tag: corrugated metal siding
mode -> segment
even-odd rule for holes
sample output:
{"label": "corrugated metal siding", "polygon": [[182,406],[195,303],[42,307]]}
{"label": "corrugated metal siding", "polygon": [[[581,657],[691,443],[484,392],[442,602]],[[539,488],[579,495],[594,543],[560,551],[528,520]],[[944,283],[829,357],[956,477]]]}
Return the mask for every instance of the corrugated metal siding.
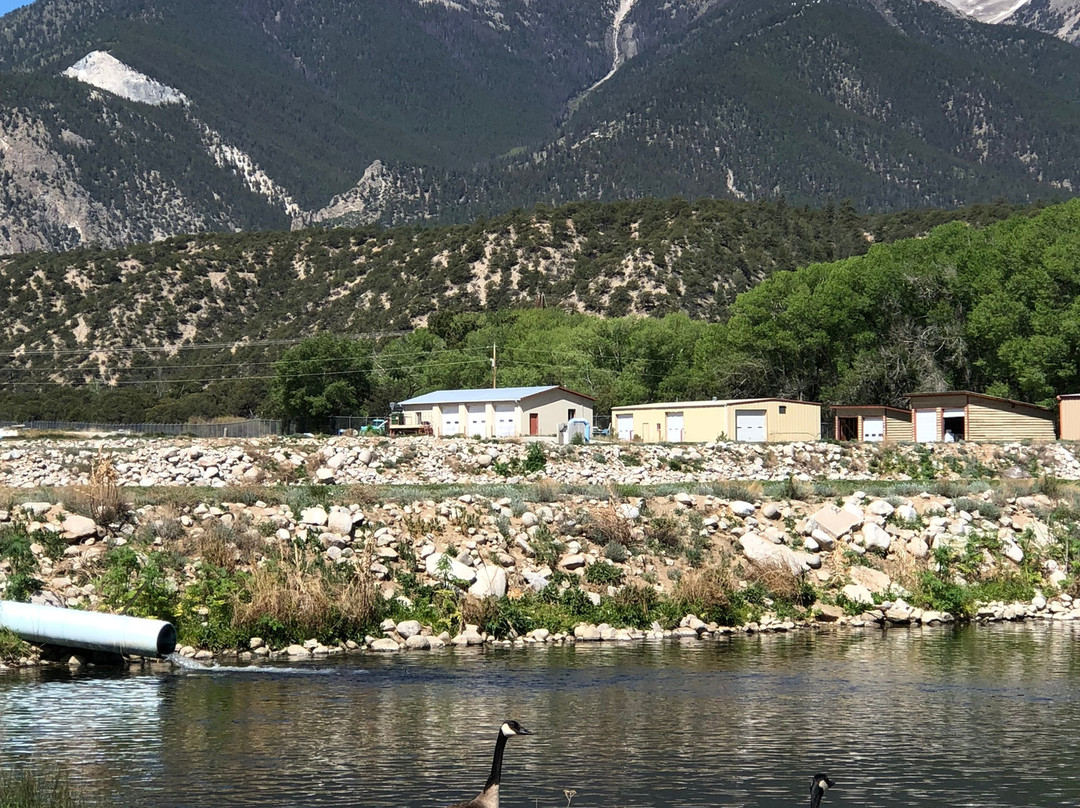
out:
{"label": "corrugated metal siding", "polygon": [[[768,400],[752,400],[743,402],[687,402],[685,407],[669,402],[656,405],[642,405],[612,409],[613,419],[620,414],[632,414],[634,418],[634,434],[644,442],[661,442],[667,439],[667,413],[683,413],[683,441],[688,442],[706,442],[721,439],[736,440],[735,415],[737,411],[754,410],[766,412],[767,440],[773,442],[820,440],[821,408],[817,403]],[[779,413],[780,406],[787,408],[784,414]]]}
{"label": "corrugated metal siding", "polygon": [[999,406],[984,400],[973,399],[968,407],[968,416],[969,422],[967,426],[968,440],[972,441],[1055,440],[1055,434],[1052,413],[1047,412],[1042,418],[1037,415],[1038,411],[1026,412],[1012,409],[1005,403]]}
{"label": "corrugated metal siding", "polygon": [[[906,441],[913,441],[913,430],[910,411],[900,411],[896,409],[879,405],[868,405],[864,406],[850,405],[832,407],[835,418],[856,417],[860,419],[871,418],[885,418],[885,440],[891,442]],[[859,425],[859,440],[863,438],[863,427],[861,419]]]}

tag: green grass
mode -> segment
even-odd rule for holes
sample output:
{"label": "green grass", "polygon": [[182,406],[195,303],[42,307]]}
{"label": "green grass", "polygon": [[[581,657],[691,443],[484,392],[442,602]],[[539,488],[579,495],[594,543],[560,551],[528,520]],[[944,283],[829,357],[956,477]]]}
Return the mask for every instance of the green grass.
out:
{"label": "green grass", "polygon": [[11,769],[0,769],[0,808],[88,808],[93,804],[73,791],[67,773],[57,772],[51,764],[48,769],[35,767],[23,767]]}

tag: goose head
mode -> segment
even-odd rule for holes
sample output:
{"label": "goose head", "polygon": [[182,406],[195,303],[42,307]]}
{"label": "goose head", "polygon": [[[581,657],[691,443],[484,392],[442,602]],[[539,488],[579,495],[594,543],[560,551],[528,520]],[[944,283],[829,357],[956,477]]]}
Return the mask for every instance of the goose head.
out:
{"label": "goose head", "polygon": [[532,735],[533,733],[522,726],[518,722],[513,720],[510,720],[503,723],[501,727],[501,734],[507,737],[515,735]]}
{"label": "goose head", "polygon": [[823,797],[827,789],[833,786],[833,782],[826,774],[816,774],[812,779],[810,792],[811,796],[811,808],[819,808]]}

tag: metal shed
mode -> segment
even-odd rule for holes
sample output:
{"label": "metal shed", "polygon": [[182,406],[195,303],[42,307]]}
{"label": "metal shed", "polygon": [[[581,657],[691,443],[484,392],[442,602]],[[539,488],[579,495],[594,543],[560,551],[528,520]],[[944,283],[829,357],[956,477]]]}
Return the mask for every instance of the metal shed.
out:
{"label": "metal shed", "polygon": [[832,407],[834,419],[834,435],[836,439],[843,441],[882,442],[909,441],[913,440],[912,415],[910,410],[878,405],[840,405]]}
{"label": "metal shed", "polygon": [[487,437],[515,437],[525,435],[556,435],[560,425],[576,418],[592,422],[595,398],[558,386],[517,387],[436,391],[401,402],[405,425],[429,425],[436,436],[461,435]]}
{"label": "metal shed", "polygon": [[821,432],[821,407],[818,403],[777,398],[746,399],[656,403],[612,408],[612,428],[621,441],[638,440],[645,442],[700,442],[720,440],[733,440],[749,442],[773,442],[819,440]]}
{"label": "metal shed", "polygon": [[1054,413],[1052,409],[1028,403],[965,391],[951,391],[939,393],[911,393],[907,397],[911,403],[915,442],[928,442],[964,440],[978,442],[989,441],[1040,440],[1055,440]]}
{"label": "metal shed", "polygon": [[1080,393],[1057,396],[1059,411],[1059,435],[1062,440],[1080,441]]}

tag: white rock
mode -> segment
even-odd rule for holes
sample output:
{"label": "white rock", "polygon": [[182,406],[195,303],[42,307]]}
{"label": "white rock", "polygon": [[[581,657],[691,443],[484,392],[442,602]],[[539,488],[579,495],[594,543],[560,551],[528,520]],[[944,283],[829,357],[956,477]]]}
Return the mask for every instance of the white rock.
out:
{"label": "white rock", "polygon": [[753,515],[756,509],[753,504],[740,500],[736,500],[729,503],[729,507],[734,515],[744,518]]}

